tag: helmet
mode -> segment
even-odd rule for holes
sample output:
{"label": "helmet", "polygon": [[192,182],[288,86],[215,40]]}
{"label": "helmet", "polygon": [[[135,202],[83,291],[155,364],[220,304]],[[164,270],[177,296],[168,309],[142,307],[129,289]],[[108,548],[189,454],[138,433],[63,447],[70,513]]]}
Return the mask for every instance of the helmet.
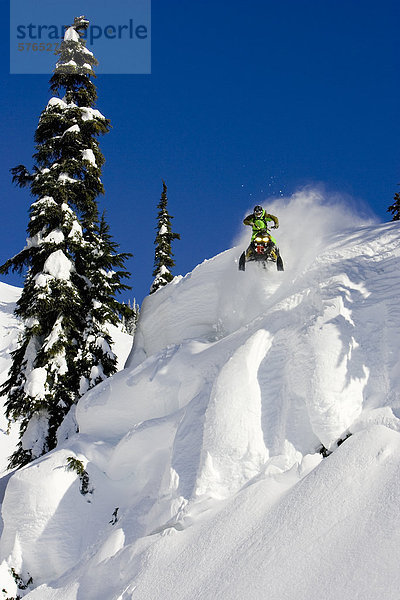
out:
{"label": "helmet", "polygon": [[261,217],[263,213],[263,209],[262,206],[258,205],[256,205],[253,210],[255,216],[257,217]]}

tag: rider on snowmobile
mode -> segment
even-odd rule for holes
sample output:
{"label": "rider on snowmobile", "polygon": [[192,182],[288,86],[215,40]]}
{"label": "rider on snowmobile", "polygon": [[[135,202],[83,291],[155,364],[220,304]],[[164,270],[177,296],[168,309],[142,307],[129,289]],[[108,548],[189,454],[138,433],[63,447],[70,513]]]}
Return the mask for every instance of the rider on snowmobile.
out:
{"label": "rider on snowmobile", "polygon": [[246,225],[251,225],[253,229],[252,238],[252,242],[256,236],[256,235],[259,230],[268,228],[268,222],[274,221],[273,228],[277,229],[279,226],[279,221],[277,217],[271,214],[267,213],[260,205],[256,205],[253,210],[253,213],[249,215],[244,219],[243,223]]}
{"label": "rider on snowmobile", "polygon": [[[275,225],[271,228],[277,229],[279,226],[279,221],[277,217],[271,214],[267,213],[260,205],[256,205],[253,210],[253,213],[247,216],[242,222],[246,225],[251,225],[253,230],[250,244],[246,251],[246,260],[248,260],[253,252],[252,243],[260,230],[268,229],[268,223],[272,221]],[[273,243],[276,244],[276,240],[271,236],[270,236]]]}

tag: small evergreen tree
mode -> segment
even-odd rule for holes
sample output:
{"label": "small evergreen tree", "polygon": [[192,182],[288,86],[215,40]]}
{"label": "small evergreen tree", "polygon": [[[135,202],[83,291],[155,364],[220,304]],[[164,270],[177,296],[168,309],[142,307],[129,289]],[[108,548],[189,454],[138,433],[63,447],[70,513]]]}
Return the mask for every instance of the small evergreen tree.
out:
{"label": "small evergreen tree", "polygon": [[128,303],[123,305],[124,310],[122,314],[122,320],[123,330],[130,335],[134,336],[139,318],[140,314],[140,307],[135,298],[134,297],[133,304],[129,300]]}
{"label": "small evergreen tree", "polygon": [[394,197],[394,203],[390,206],[388,207],[387,211],[392,213],[392,220],[395,221],[400,220],[400,193],[398,192],[397,192]]}
{"label": "small evergreen tree", "polygon": [[116,360],[111,350],[111,340],[106,324],[116,322],[121,308],[114,295],[125,288],[120,279],[129,275],[122,268],[128,254],[117,254],[104,218],[99,219],[96,197],[104,191],[100,178],[103,159],[96,137],[109,131],[109,121],[93,106],[96,99],[96,90],[89,78],[94,75],[92,68],[97,62],[80,37],[89,24],[85,17],[78,17],[67,31],[59,50],[60,57],[51,81],[51,89],[56,92],[65,91],[64,98],[52,97],[41,115],[35,136],[36,148],[33,174],[21,165],[12,170],[14,182],[21,186],[29,186],[31,193],[36,199],[31,206],[26,248],[0,267],[0,273],[27,270],[23,290],[15,312],[25,324],[19,346],[12,354],[12,364],[8,378],[1,390],[7,394],[6,414],[9,419],[20,421],[20,442],[10,461],[10,467],[20,467],[56,446],[58,428],[72,405],[89,388],[116,371]]}
{"label": "small evergreen tree", "polygon": [[120,281],[129,276],[123,266],[130,253],[117,253],[118,246],[112,239],[103,213],[100,222],[95,224],[86,233],[86,243],[83,249],[83,259],[78,269],[88,283],[85,289],[85,296],[84,303],[86,307],[85,328],[83,334],[84,345],[82,351],[82,371],[83,375],[81,379],[80,395],[117,371],[117,358],[111,349],[112,341],[108,328],[109,323],[116,326],[120,325],[120,315],[123,311],[125,305],[116,300],[115,294],[131,288]]}
{"label": "small evergreen tree", "polygon": [[171,223],[172,217],[169,215],[167,207],[168,200],[167,195],[167,186],[163,180],[163,189],[158,207],[158,217],[157,234],[154,242],[156,246],[155,253],[154,268],[153,275],[155,278],[150,289],[150,294],[155,292],[156,290],[170,282],[174,278],[169,269],[176,265],[172,258],[173,254],[171,248],[171,242],[176,239],[180,239],[180,235],[172,232]]}

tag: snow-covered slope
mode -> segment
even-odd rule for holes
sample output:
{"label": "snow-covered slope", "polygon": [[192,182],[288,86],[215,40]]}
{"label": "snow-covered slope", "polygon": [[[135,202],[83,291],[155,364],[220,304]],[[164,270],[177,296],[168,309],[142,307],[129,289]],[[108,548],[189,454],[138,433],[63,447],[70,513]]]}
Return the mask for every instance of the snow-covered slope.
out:
{"label": "snow-covered slope", "polygon": [[[17,591],[8,570],[12,565],[25,581],[32,577],[28,600],[232,600],[243,599],[328,600],[350,598],[397,600],[400,586],[399,564],[400,424],[400,318],[400,241],[398,224],[371,225],[359,222],[342,207],[324,205],[316,193],[297,194],[286,207],[268,207],[282,220],[278,236],[286,270],[282,273],[250,264],[245,273],[237,271],[237,259],[245,242],[208,261],[145,300],[127,368],[89,392],[78,404],[75,416],[81,431],[53,452],[15,474],[9,482],[3,506],[4,529],[0,544],[2,584],[9,594]],[[68,457],[79,458],[88,472],[90,493],[81,495],[78,474],[66,469]],[[322,445],[334,452],[324,460],[319,452]]]}

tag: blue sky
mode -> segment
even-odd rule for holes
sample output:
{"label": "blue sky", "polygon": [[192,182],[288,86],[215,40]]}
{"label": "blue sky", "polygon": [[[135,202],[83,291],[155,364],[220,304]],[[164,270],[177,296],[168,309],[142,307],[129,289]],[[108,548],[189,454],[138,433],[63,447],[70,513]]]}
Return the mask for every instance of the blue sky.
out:
{"label": "blue sky", "polygon": [[[203,260],[229,248],[242,227],[241,221],[248,208],[259,202],[268,207],[268,197],[288,196],[307,184],[323,184],[327,190],[351,197],[356,206],[372,211],[381,222],[390,219],[387,209],[400,182],[399,55],[398,51],[400,7],[397,1],[247,0],[189,2],[182,0],[152,0],[152,72],[148,75],[99,75],[96,81],[99,97],[97,106],[111,121],[114,129],[100,141],[106,160],[102,175],[106,193],[100,200],[120,249],[135,254],[129,265],[133,290],[123,296],[143,300],[152,281],[156,211],[164,178],[168,186],[169,210],[174,217],[173,226],[182,239],[174,243],[176,266],[173,274],[185,274]],[[2,119],[0,182],[3,202],[0,259],[1,263],[24,247],[30,196],[12,185],[9,168],[21,163],[31,167],[34,148],[33,136],[40,113],[50,98],[47,75],[9,75],[9,41],[5,32],[1,40],[1,79],[0,104]],[[99,2],[81,0],[79,13],[93,19]],[[4,1],[1,5],[3,27],[9,22],[9,8]],[[2,277],[2,281],[18,284],[16,277]],[[300,225],[307,231],[307,214]],[[118,21],[118,1],[113,15]]]}

